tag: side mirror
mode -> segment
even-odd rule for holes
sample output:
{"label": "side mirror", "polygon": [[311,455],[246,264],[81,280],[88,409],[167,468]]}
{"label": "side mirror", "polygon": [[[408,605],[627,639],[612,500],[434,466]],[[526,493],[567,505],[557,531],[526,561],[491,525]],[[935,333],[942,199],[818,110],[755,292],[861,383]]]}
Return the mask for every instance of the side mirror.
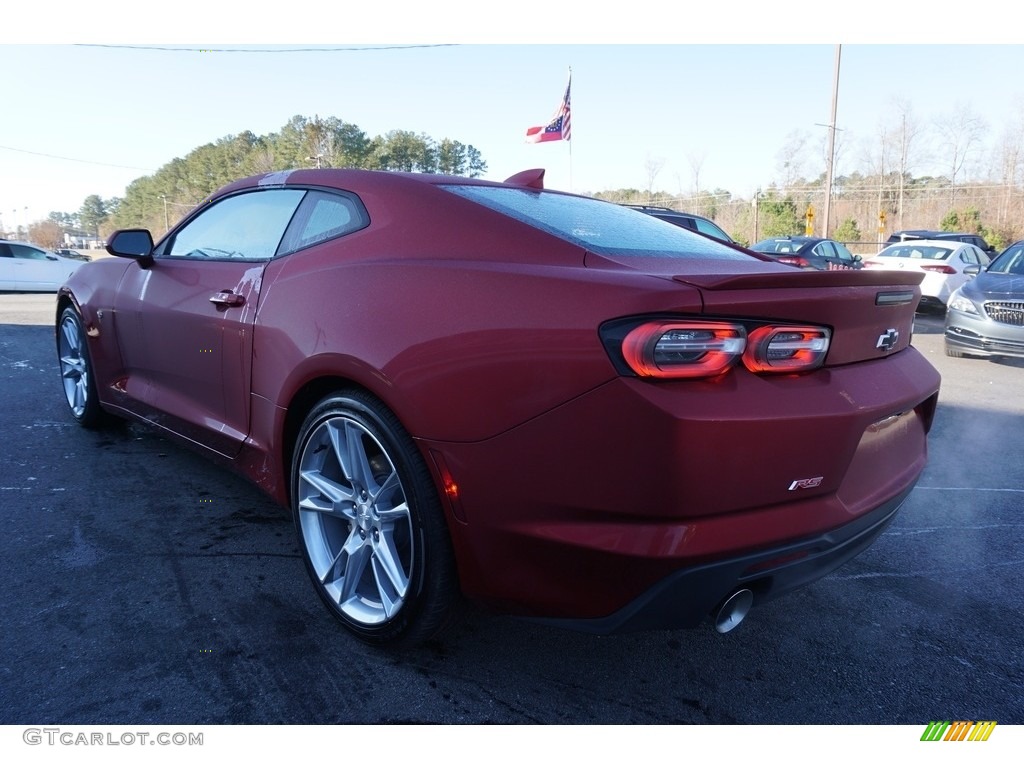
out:
{"label": "side mirror", "polygon": [[970,277],[974,277],[978,275],[982,269],[981,265],[973,264],[964,268],[963,273]]}
{"label": "side mirror", "polygon": [[106,246],[107,252],[115,256],[137,259],[143,267],[152,263],[152,253],[154,245],[151,233],[145,229],[126,229],[116,231],[108,240]]}

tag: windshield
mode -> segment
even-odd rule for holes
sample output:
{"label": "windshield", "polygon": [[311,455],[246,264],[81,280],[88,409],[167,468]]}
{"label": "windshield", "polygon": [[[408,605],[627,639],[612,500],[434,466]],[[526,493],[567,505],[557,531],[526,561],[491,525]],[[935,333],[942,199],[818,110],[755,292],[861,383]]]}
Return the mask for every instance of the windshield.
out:
{"label": "windshield", "polygon": [[952,252],[953,248],[907,243],[888,247],[879,252],[877,257],[888,257],[908,259],[947,260]]}
{"label": "windshield", "polygon": [[446,190],[476,202],[601,255],[635,256],[683,259],[690,258],[750,261],[753,257],[692,232],[623,206],[594,199],[559,193],[474,185],[443,185]]}
{"label": "windshield", "polygon": [[1010,247],[994,260],[987,270],[990,273],[998,273],[1016,275],[1024,275],[1024,243],[1019,243]]}

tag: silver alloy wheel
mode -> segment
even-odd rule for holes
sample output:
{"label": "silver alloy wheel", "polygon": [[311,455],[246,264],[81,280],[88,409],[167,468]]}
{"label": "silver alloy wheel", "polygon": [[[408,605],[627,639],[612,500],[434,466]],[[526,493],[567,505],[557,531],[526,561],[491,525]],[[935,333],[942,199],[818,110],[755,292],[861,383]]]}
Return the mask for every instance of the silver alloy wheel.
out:
{"label": "silver alloy wheel", "polygon": [[361,422],[345,416],[331,416],[316,426],[304,444],[298,466],[298,519],[303,541],[312,569],[327,595],[345,617],[364,625],[379,626],[391,620],[400,612],[408,592],[414,559],[412,521],[407,496],[393,461],[377,438]]}
{"label": "silver alloy wheel", "polygon": [[75,417],[81,420],[88,404],[89,384],[89,373],[88,358],[85,349],[86,342],[80,324],[74,316],[69,313],[64,316],[61,323],[59,338],[59,358],[63,387],[70,407]]}

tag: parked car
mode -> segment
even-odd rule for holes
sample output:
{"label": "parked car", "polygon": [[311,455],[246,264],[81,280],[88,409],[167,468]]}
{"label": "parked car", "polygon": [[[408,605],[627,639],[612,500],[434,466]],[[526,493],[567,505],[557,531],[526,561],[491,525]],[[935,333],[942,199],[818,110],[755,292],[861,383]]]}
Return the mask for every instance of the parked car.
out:
{"label": "parked car", "polygon": [[930,308],[945,311],[951,293],[974,276],[978,270],[967,271],[968,267],[980,267],[988,262],[983,252],[976,246],[955,241],[943,240],[911,240],[903,243],[888,246],[874,256],[864,260],[864,268],[907,271],[925,274],[921,284],[922,298],[921,308]]}
{"label": "parked car", "polygon": [[782,263],[806,269],[826,270],[849,269],[861,269],[861,258],[852,254],[842,243],[829,239],[804,236],[786,236],[766,239],[752,245],[750,249],[767,255]]}
{"label": "parked car", "polygon": [[52,252],[26,242],[0,240],[0,290],[9,291],[42,292],[56,292],[65,281],[81,266],[82,262],[60,256]]}
{"label": "parked car", "polygon": [[89,257],[86,255],[72,249],[55,249],[54,252],[58,255],[68,258],[75,259],[81,261],[88,261]]}
{"label": "parked car", "polygon": [[616,204],[543,189],[543,171],[524,171],[503,183],[459,177],[328,169],[271,173],[228,184],[155,244],[148,230],[120,230],[109,239],[110,258],[85,263],[61,290],[56,307],[56,342],[63,390],[72,416],[84,427],[99,427],[108,414],[139,420],[238,470],[292,512],[302,555],[317,594],[346,629],[370,644],[406,645],[428,638],[444,625],[461,595],[497,611],[598,633],[692,626],[711,614],[720,632],[733,628],[755,604],[822,577],[867,547],[892,519],[922,472],[941,379],[910,341],[921,275],[906,273],[813,273],[791,269]]}
{"label": "parked car", "polygon": [[712,220],[699,215],[681,212],[665,207],[641,205],[627,205],[626,207],[641,211],[656,218],[713,238],[726,243],[735,244],[735,240]]}
{"label": "parked car", "polygon": [[1019,241],[1006,248],[987,268],[979,269],[977,277],[955,290],[949,298],[945,327],[945,353],[951,357],[993,357],[997,356],[1024,357],[1024,241]]}
{"label": "parked car", "polygon": [[971,244],[980,249],[986,256],[985,265],[996,255],[996,250],[981,236],[977,234],[957,232],[947,232],[939,230],[901,230],[891,234],[887,240],[887,244],[893,244],[907,241],[924,239],[933,240],[954,240]]}

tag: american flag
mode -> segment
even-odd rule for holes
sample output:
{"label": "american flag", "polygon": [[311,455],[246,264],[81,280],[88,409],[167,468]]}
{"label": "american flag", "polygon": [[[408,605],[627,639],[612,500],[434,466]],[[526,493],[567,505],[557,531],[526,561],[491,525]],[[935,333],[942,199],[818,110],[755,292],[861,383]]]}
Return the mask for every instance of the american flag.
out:
{"label": "american flag", "polygon": [[571,113],[570,106],[571,74],[563,98],[553,117],[547,125],[528,128],[526,132],[526,142],[531,143],[562,140],[570,141],[571,136]]}

